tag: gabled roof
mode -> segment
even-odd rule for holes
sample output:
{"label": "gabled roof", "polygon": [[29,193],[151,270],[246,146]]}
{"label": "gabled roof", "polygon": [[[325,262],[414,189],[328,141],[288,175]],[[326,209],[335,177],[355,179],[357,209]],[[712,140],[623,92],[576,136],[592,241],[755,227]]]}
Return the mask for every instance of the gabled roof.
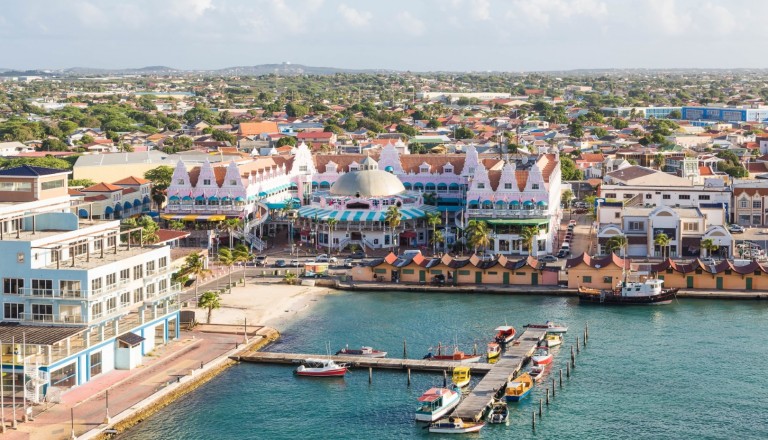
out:
{"label": "gabled roof", "polygon": [[120,186],[106,183],[102,182],[83,189],[82,188],[81,192],[109,192],[122,191],[124,188]]}
{"label": "gabled roof", "polygon": [[9,177],[35,177],[59,174],[67,174],[71,171],[59,169],[26,165],[27,164],[16,167],[2,170],[0,170],[0,176]]}
{"label": "gabled roof", "polygon": [[584,264],[590,267],[597,268],[603,268],[610,264],[613,264],[621,268],[622,267],[630,268],[631,261],[628,259],[624,259],[620,257],[615,253],[600,259],[589,256],[587,253],[582,253],[581,255],[567,260],[564,268],[567,269]]}
{"label": "gabled roof", "polygon": [[134,176],[130,176],[128,177],[115,182],[113,182],[113,184],[118,185],[141,185],[145,184],[150,183],[150,181],[142,178],[139,178]]}

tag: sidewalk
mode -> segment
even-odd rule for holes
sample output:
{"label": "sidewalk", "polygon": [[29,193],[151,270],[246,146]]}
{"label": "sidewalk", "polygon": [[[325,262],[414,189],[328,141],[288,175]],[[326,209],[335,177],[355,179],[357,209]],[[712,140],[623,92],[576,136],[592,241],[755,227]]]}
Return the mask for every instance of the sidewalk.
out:
{"label": "sidewalk", "polygon": [[[75,432],[78,436],[97,427],[103,423],[106,415],[106,398],[105,391],[109,389],[109,412],[112,417],[129,408],[185,375],[218,358],[244,342],[242,334],[238,335],[193,332],[182,332],[180,340],[169,344],[161,350],[156,350],[157,356],[144,357],[144,364],[131,372],[116,370],[108,373],[82,386],[65,393],[62,397],[62,402],[53,406],[34,417],[34,421],[18,424],[18,430],[7,429],[2,439],[66,439],[70,437],[71,409],[74,408]],[[10,413],[6,407],[6,418],[10,421]],[[21,417],[21,410],[17,410],[17,415]]]}

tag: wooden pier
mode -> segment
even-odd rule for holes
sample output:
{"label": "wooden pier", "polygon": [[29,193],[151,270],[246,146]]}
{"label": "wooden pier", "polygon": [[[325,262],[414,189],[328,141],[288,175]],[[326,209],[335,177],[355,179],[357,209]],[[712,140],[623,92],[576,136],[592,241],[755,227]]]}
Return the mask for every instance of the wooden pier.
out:
{"label": "wooden pier", "polygon": [[[402,370],[442,372],[451,373],[454,367],[461,365],[471,367],[471,374],[485,374],[492,370],[493,364],[478,363],[464,364],[452,361],[439,361],[420,359],[372,358],[357,356],[349,356],[335,355],[329,358],[337,362],[345,363],[354,368],[368,368]],[[281,353],[266,352],[258,352],[245,356],[232,358],[244,362],[258,363],[289,364],[299,365],[307,359],[328,358],[328,356],[313,354]]]}
{"label": "wooden pier", "polygon": [[[509,345],[495,364],[484,364],[491,367],[490,370],[463,400],[451,415],[465,419],[480,420],[486,408],[492,404],[493,398],[505,388],[507,382],[512,379],[530,357],[546,334],[547,329],[527,328],[522,334]],[[472,370],[476,369],[473,363]]]}

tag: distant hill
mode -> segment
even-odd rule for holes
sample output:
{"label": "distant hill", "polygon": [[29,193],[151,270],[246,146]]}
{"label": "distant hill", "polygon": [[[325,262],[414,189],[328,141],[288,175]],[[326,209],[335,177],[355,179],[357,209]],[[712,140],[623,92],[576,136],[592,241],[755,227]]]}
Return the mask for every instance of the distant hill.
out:
{"label": "distant hill", "polygon": [[297,64],[282,63],[280,64],[265,64],[250,66],[245,66],[229,67],[213,71],[215,73],[228,76],[241,75],[256,76],[273,74],[284,75],[332,75],[338,73],[373,73],[394,72],[394,70],[356,69],[349,69],[330,67],[320,67]]}

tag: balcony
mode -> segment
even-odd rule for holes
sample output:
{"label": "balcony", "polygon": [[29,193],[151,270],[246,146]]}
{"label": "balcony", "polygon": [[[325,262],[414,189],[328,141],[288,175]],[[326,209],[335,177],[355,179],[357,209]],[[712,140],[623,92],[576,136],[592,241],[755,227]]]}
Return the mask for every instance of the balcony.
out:
{"label": "balcony", "polygon": [[59,289],[44,289],[22,288],[19,296],[23,298],[34,299],[40,298],[61,299],[85,299],[85,292],[81,290]]}
{"label": "balcony", "polygon": [[75,315],[61,314],[57,316],[53,314],[27,313],[21,313],[19,321],[24,323],[41,324],[84,324],[84,319],[82,315]]}
{"label": "balcony", "polygon": [[196,213],[217,214],[237,213],[242,212],[248,208],[248,205],[169,205],[164,208],[164,213],[187,213],[192,214]]}
{"label": "balcony", "polygon": [[539,218],[551,215],[548,209],[520,209],[516,210],[504,209],[468,209],[467,212],[470,217],[499,218],[528,218],[537,217]]}

